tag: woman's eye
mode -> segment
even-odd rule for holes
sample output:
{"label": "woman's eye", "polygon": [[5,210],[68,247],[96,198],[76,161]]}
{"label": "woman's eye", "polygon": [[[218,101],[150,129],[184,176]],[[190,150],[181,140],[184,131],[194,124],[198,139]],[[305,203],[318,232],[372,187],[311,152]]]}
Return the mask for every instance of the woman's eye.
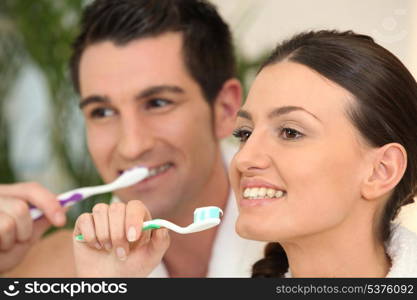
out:
{"label": "woman's eye", "polygon": [[115,112],[113,109],[109,108],[96,108],[91,111],[90,116],[93,118],[103,118],[112,116],[116,113]]}
{"label": "woman's eye", "polygon": [[146,108],[157,108],[164,107],[172,103],[172,101],[160,98],[154,98],[156,99],[152,99],[146,102]]}
{"label": "woman's eye", "polygon": [[239,139],[239,142],[243,143],[247,141],[247,140],[250,136],[251,135],[251,131],[242,129],[237,129],[233,131],[233,136]]}
{"label": "woman's eye", "polygon": [[300,138],[304,135],[303,134],[296,130],[291,128],[282,128],[281,132],[281,136],[285,139],[288,140],[292,140]]}

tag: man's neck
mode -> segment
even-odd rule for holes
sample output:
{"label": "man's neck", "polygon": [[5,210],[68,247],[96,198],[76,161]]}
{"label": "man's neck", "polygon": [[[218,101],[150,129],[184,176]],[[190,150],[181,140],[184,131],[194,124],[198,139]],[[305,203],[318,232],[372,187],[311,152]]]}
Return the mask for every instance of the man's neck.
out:
{"label": "man's neck", "polygon": [[[185,235],[170,232],[171,244],[164,257],[164,262],[170,277],[205,277],[207,274],[212,250],[215,238],[219,228],[217,227],[197,233]],[[191,206],[183,210],[185,216],[191,215],[196,207],[213,206],[220,207],[224,212],[229,195],[229,183],[226,170],[219,150],[215,165],[209,180],[199,195],[197,200],[193,202]]]}

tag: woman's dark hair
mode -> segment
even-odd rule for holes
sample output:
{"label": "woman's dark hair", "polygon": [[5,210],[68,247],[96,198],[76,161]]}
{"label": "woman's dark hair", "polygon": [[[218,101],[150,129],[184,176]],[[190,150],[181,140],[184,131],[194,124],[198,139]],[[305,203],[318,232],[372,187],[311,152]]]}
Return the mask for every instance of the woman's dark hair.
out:
{"label": "woman's dark hair", "polygon": [[[391,228],[391,222],[397,215],[402,206],[413,202],[413,198],[416,194],[417,182],[417,85],[416,81],[404,65],[390,52],[376,43],[370,36],[356,34],[351,31],[344,32],[323,30],[306,32],[297,35],[279,44],[270,56],[261,67],[259,71],[268,66],[286,60],[304,65],[344,88],[352,94],[356,103],[349,108],[347,113],[353,124],[364,138],[371,146],[380,147],[389,143],[399,143],[405,147],[407,154],[407,166],[404,176],[395,188],[384,209],[379,229],[380,241],[385,242],[390,238]],[[269,243],[265,250],[265,258],[257,262],[253,267],[252,277],[282,277],[288,269],[288,261],[284,250],[279,243]]]}
{"label": "woman's dark hair", "polygon": [[107,40],[113,42],[117,45],[124,45],[139,38],[155,37],[168,32],[180,32],[183,36],[183,56],[186,67],[192,77],[200,86],[206,101],[212,103],[226,80],[235,77],[235,60],[231,34],[227,24],[221,18],[213,5],[203,0],[159,0],[155,1],[145,0],[96,0],[91,5],[87,6],[83,14],[81,25],[81,32],[73,44],[73,52],[70,62],[71,77],[76,91],[80,93],[79,70],[79,63],[84,50],[90,45]]}

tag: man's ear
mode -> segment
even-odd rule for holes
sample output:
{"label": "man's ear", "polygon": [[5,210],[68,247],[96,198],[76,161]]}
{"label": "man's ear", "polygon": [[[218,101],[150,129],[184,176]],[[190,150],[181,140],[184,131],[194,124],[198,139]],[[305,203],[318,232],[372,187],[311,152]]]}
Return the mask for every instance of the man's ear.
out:
{"label": "man's ear", "polygon": [[394,189],[404,175],[407,164],[407,154],[403,146],[397,143],[391,143],[383,146],[376,150],[374,154],[373,161],[369,175],[363,182],[361,191],[363,198],[370,200],[378,198]]}
{"label": "man's ear", "polygon": [[215,133],[217,138],[221,139],[227,137],[232,133],[235,123],[237,112],[240,108],[242,101],[242,88],[240,83],[237,79],[233,78],[226,81],[223,85],[217,96],[216,100],[214,103],[214,127]]}

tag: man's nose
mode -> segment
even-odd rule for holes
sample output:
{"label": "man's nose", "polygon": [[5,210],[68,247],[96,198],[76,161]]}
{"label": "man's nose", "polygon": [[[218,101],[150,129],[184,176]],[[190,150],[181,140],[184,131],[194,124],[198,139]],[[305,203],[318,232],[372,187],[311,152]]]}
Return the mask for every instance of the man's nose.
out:
{"label": "man's nose", "polygon": [[147,126],[145,121],[138,118],[134,116],[129,116],[131,117],[126,117],[122,120],[120,128],[120,137],[118,145],[118,151],[120,156],[127,160],[136,160],[152,150],[155,144],[155,138],[152,133],[153,131]]}

